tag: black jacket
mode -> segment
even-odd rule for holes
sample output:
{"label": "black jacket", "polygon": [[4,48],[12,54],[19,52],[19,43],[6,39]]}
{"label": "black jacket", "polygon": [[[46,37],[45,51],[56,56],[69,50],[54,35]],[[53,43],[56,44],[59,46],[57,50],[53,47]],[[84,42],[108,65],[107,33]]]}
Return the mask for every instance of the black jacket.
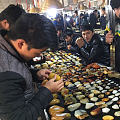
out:
{"label": "black jacket", "polygon": [[97,24],[97,20],[98,22],[96,15],[93,13],[91,13],[89,19],[90,25],[94,28],[96,28]]}
{"label": "black jacket", "polygon": [[95,62],[105,65],[109,66],[110,64],[110,60],[109,51],[110,53],[109,49],[109,45],[106,44],[104,39],[99,35],[98,34],[94,34],[90,42],[88,44],[85,40],[84,43],[85,43],[83,47],[78,49],[81,59],[82,57],[82,63],[85,65]]}
{"label": "black jacket", "polygon": [[[78,53],[77,46],[75,42],[76,40],[79,36],[76,34],[74,34],[71,41],[70,42],[66,42],[65,40],[64,44],[64,48],[63,46],[60,50],[63,50],[69,53],[75,54]],[[67,47],[69,45],[70,45],[71,45],[71,49],[69,51]]]}
{"label": "black jacket", "polygon": [[115,70],[118,72],[120,72],[120,32],[118,36],[117,34],[114,38],[115,40]]}
{"label": "black jacket", "polygon": [[[115,32],[114,40],[115,42],[115,71],[120,72],[120,19],[118,18],[116,18]],[[108,27],[107,25],[105,34],[109,31]]]}
{"label": "black jacket", "polygon": [[53,98],[51,93],[47,88],[43,87],[39,87],[39,91],[35,91],[33,84],[32,74],[31,73],[29,69],[29,68],[25,62],[20,56],[17,52],[11,45],[11,44],[0,36],[0,119],[2,116],[2,120],[37,120],[37,117],[40,116],[44,119],[41,120],[45,120],[44,115],[44,108],[46,108],[46,107],[52,99]]}
{"label": "black jacket", "polygon": [[27,103],[25,100],[24,93],[26,85],[25,79],[19,74],[14,72],[8,71],[4,72],[0,72],[0,116],[1,120],[37,120],[37,117],[41,115],[42,110],[47,107],[47,106],[51,100],[52,99],[50,91],[47,88],[43,87],[39,88],[39,90],[33,98],[31,98]]}
{"label": "black jacket", "polygon": [[107,21],[106,18],[106,16],[102,15],[100,18],[100,25],[102,30],[105,30]]}
{"label": "black jacket", "polygon": [[118,72],[120,72],[120,19],[116,19],[116,23],[117,23],[115,28],[116,28],[114,39],[115,43],[115,70]]}

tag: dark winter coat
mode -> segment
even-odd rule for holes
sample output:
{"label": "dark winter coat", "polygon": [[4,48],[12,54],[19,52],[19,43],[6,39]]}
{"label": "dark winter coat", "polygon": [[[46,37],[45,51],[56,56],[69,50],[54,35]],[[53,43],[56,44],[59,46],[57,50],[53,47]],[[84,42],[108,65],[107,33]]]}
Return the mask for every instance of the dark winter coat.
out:
{"label": "dark winter coat", "polygon": [[110,57],[109,53],[110,55],[109,47],[105,42],[105,41],[100,35],[96,34],[94,34],[90,42],[88,44],[85,40],[84,42],[84,46],[80,48],[79,48],[78,52],[79,51],[80,56],[82,59],[83,64],[85,65],[95,62],[105,65],[109,66],[110,64]]}

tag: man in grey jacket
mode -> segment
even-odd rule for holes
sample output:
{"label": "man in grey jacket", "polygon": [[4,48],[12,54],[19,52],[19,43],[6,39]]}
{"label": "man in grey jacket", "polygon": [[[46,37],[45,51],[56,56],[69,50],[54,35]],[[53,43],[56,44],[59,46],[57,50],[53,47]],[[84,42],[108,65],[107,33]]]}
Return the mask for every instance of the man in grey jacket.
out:
{"label": "man in grey jacket", "polygon": [[[7,31],[7,37],[4,37],[0,36],[0,118],[3,120],[37,120],[38,117],[41,116],[42,120],[45,120],[44,114],[43,110],[47,107],[49,103],[52,99],[52,93],[60,91],[64,86],[64,84],[62,80],[55,82],[53,81],[57,78],[55,77],[47,82],[44,86],[40,86],[37,92],[35,92],[34,88],[32,85],[32,76],[26,63],[26,62],[39,55],[48,48],[57,48],[57,37],[55,28],[51,21],[45,17],[37,14],[23,14],[17,21],[14,26],[13,25],[8,33]],[[50,72],[49,70],[41,70],[37,72],[38,77],[43,76],[47,77]]]}

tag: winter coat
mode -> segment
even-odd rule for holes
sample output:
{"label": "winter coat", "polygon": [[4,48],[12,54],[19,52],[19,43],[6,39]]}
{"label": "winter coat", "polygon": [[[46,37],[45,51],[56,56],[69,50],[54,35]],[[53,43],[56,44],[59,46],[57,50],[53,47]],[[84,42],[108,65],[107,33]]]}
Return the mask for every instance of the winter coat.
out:
{"label": "winter coat", "polygon": [[37,92],[35,92],[33,85],[31,72],[29,70],[26,63],[25,62],[20,56],[10,43],[4,39],[0,35],[0,118],[3,120],[37,120],[38,116],[44,117],[43,119],[45,120],[44,114],[44,110],[52,99],[52,95],[50,91],[46,88],[41,86]]}
{"label": "winter coat", "polygon": [[78,52],[79,51],[80,56],[82,59],[83,64],[85,65],[95,62],[105,65],[109,66],[110,64],[110,54],[109,47],[105,42],[105,41],[100,35],[96,34],[94,34],[90,42],[88,44],[84,39],[84,46],[80,48],[79,48]]}

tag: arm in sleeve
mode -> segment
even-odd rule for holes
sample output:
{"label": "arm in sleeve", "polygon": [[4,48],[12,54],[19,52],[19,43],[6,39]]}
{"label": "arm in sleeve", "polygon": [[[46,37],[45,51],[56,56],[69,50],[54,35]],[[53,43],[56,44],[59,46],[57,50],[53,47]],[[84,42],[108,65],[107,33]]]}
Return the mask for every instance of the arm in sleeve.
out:
{"label": "arm in sleeve", "polygon": [[80,52],[83,57],[88,60],[92,60],[96,55],[98,47],[99,47],[99,43],[98,43],[95,41],[94,40],[93,46],[90,52],[90,54],[85,48],[85,47],[80,48]]}
{"label": "arm in sleeve", "polygon": [[26,103],[24,95],[25,89],[25,81],[23,77],[17,73],[13,72],[1,72],[0,75],[0,117],[4,118],[6,120],[37,120],[38,116],[40,116],[42,111],[47,107],[49,103],[53,98],[51,93],[47,88],[43,87],[40,88],[36,95],[27,102]]}

